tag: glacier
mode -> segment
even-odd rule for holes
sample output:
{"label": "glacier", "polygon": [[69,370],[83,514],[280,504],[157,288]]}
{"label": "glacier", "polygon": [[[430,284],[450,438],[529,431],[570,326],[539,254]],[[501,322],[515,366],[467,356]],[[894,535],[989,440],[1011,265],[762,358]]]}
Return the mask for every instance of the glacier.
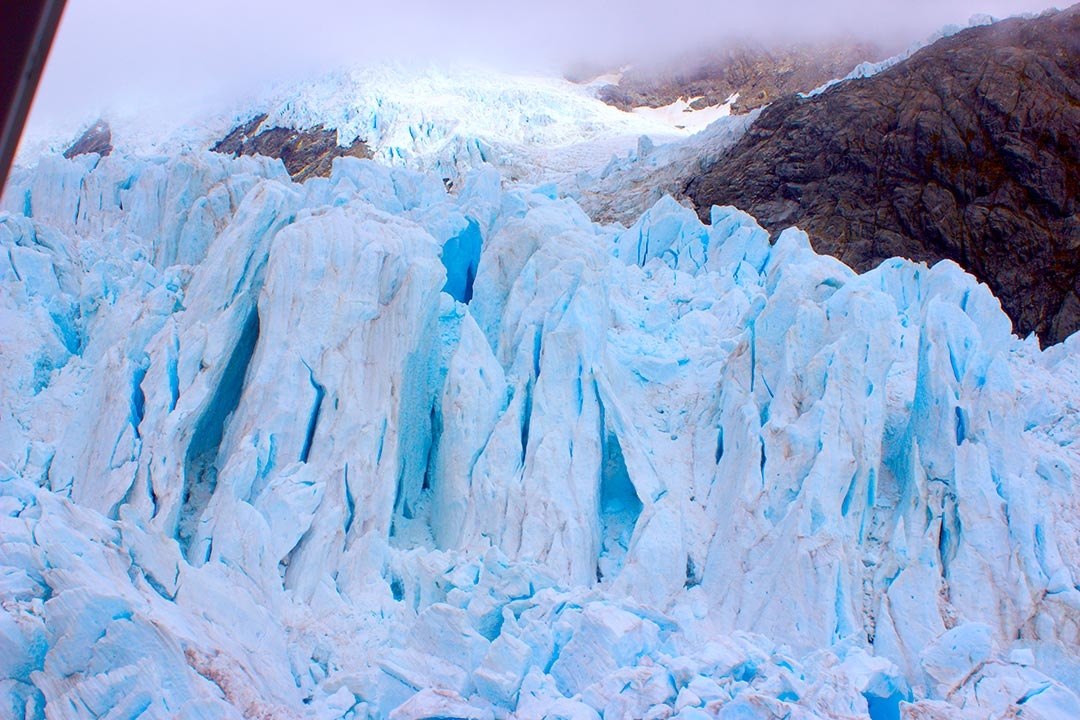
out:
{"label": "glacier", "polygon": [[[594,220],[632,224],[640,213],[666,193],[678,195],[687,169],[706,166],[739,139],[759,113],[724,117],[698,132],[694,126],[715,114],[717,109],[656,115],[622,112],[595,99],[597,89],[617,78],[604,76],[584,85],[544,74],[521,76],[463,62],[446,66],[387,62],[341,68],[304,82],[285,82],[231,103],[213,102],[191,108],[191,115],[164,114],[145,107],[107,111],[116,152],[142,157],[179,156],[211,147],[234,129],[264,114],[263,127],[311,128],[317,126],[335,129],[342,146],[361,139],[381,164],[435,173],[451,183],[480,167],[495,167],[505,179],[535,185],[555,182],[561,193],[576,200]],[[56,121],[31,123],[17,153],[22,166],[36,166],[41,157],[59,154],[84,127]]]}
{"label": "glacier", "polygon": [[[448,190],[441,171],[339,157],[330,177],[292,184],[279,161],[190,151],[172,155],[49,156],[11,176],[0,209],[0,717],[55,718],[892,718],[1080,717],[1080,529],[1077,499],[1080,373],[1076,337],[1044,352],[1033,338],[1019,340],[991,292],[949,261],[931,267],[895,259],[862,276],[813,250],[803,232],[789,228],[774,242],[745,212],[715,206],[709,224],[666,195],[627,225],[595,223],[574,196],[581,185],[516,182],[481,159]],[[619,167],[638,164],[672,152],[643,141]]]}

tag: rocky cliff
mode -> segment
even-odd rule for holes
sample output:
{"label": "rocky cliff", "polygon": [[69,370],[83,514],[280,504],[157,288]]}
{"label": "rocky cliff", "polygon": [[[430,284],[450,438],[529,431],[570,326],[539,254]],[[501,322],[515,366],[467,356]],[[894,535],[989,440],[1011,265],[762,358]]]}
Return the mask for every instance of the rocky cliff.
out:
{"label": "rocky cliff", "polygon": [[697,108],[718,105],[739,94],[732,106],[733,114],[742,114],[792,94],[809,91],[832,79],[844,76],[861,62],[880,60],[885,53],[876,46],[867,42],[836,41],[828,43],[795,45],[783,48],[772,48],[747,44],[735,45],[692,61],[684,60],[664,68],[633,68],[624,73],[618,85],[608,85],[600,89],[598,97],[605,102],[626,111],[636,107],[662,107],[681,99],[699,98],[691,106]]}
{"label": "rocky cliff", "polygon": [[877,76],[842,83],[813,98],[787,97],[765,109],[748,133],[707,171],[686,179],[685,191],[705,218],[713,204],[733,204],[751,213],[773,233],[795,223],[809,233],[816,249],[836,256],[859,271],[897,255],[928,262],[952,258],[989,285],[1022,335],[1034,331],[1045,342],[1056,343],[1080,328],[1080,98],[1080,5],[1033,19],[1013,19],[967,30],[934,44]]}

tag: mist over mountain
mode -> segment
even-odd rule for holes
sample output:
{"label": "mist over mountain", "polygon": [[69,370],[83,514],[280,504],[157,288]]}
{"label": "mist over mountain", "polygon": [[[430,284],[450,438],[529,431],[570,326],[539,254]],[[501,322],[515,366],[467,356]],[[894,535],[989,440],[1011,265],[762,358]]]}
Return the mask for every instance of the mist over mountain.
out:
{"label": "mist over mountain", "polygon": [[35,105],[32,125],[89,121],[106,111],[182,114],[192,106],[226,101],[283,81],[299,81],[343,65],[381,61],[479,64],[510,72],[549,72],[578,62],[614,66],[629,63],[651,65],[687,56],[701,56],[713,48],[749,42],[781,47],[797,42],[854,38],[895,52],[949,24],[964,25],[973,14],[984,13],[1000,17],[1047,9],[1047,0],[948,0],[944,2],[914,2],[833,0],[794,4],[781,0],[747,3],[688,0],[675,4],[638,0],[613,5],[607,0],[556,0],[539,4],[463,0],[455,3],[419,0],[403,7],[391,4],[327,0],[306,12],[283,0],[265,0],[257,6],[201,0],[178,3],[137,3],[130,0],[69,0]]}

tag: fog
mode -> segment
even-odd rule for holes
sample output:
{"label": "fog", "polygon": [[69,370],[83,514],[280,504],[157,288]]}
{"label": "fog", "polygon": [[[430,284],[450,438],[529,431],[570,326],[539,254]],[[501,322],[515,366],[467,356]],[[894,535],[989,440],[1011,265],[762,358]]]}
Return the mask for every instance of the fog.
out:
{"label": "fog", "polygon": [[81,119],[108,109],[175,108],[251,90],[269,82],[292,80],[343,64],[376,60],[481,62],[516,69],[565,66],[578,62],[606,63],[663,58],[686,50],[739,38],[771,43],[850,35],[897,49],[949,23],[965,24],[974,12],[1003,16],[1046,9],[1046,0],[827,0],[816,2],[765,0],[737,3],[724,0],[555,0],[540,4],[492,0],[408,0],[404,2],[286,2],[279,0],[228,3],[221,0],[69,0],[35,103],[34,122]]}

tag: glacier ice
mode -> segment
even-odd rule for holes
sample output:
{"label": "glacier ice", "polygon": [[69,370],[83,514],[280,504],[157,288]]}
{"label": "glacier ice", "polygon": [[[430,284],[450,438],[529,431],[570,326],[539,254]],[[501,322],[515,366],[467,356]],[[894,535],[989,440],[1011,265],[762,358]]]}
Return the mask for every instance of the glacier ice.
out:
{"label": "glacier ice", "polygon": [[805,235],[791,228],[773,243],[751,217],[732,208],[713,208],[710,225],[665,196],[628,227],[598,224],[554,188],[504,182],[490,166],[470,171],[448,192],[439,175],[342,157],[330,177],[294,186],[278,162],[194,152],[170,158],[49,158],[12,176],[0,216],[0,712],[3,717],[624,718],[912,717],[1071,716],[1080,713],[1078,470],[1080,372],[1075,339],[1043,352],[1033,340],[1018,340],[990,292],[948,261],[931,267],[894,259],[863,275],[812,251]]}

